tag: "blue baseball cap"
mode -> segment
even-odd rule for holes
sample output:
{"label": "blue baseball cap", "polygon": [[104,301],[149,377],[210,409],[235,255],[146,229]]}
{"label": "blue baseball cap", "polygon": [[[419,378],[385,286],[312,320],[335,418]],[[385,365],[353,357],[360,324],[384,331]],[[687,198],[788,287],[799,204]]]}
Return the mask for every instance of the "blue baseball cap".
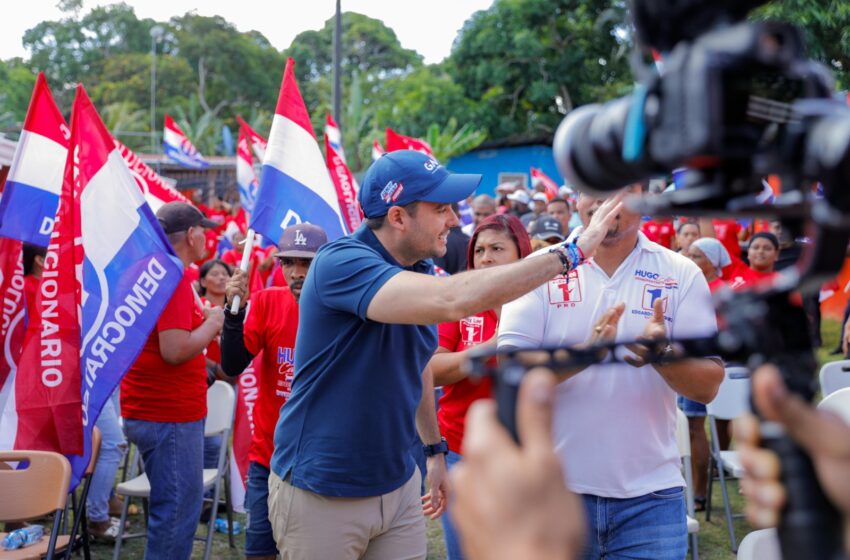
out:
{"label": "blue baseball cap", "polygon": [[480,174],[452,174],[434,158],[418,151],[406,150],[399,150],[385,154],[372,164],[365,175],[358,194],[358,200],[366,218],[374,218],[385,216],[391,206],[402,206],[418,201],[449,204],[457,202],[465,198],[475,191],[482,178]]}

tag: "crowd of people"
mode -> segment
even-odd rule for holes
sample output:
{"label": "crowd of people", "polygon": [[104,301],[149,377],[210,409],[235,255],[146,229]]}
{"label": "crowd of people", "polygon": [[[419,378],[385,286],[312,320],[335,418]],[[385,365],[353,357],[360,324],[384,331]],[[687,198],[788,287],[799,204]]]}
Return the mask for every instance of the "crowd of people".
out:
{"label": "crowd of people", "polygon": [[[145,558],[189,558],[198,521],[205,517],[201,470],[214,465],[223,440],[203,437],[207,388],[215,379],[235,380],[258,355],[262,363],[249,455],[245,556],[262,559],[353,558],[397,559],[426,557],[425,517],[441,519],[448,558],[592,558],[619,557],[684,558],[687,548],[683,479],[676,441],[676,405],[688,416],[694,459],[694,494],[698,509],[704,505],[708,472],[705,408],[723,380],[725,363],[718,357],[682,358],[668,339],[710,335],[718,330],[711,293],[765,281],[796,260],[801,245],[776,222],[755,222],[745,227],[733,220],[646,219],[624,206],[624,195],[651,195],[648,184],[634,184],[607,201],[563,187],[497,185],[496,197],[479,193],[481,176],[452,174],[430,156],[400,150],[382,156],[367,171],[358,194],[365,224],[350,235],[330,242],[320,227],[303,223],[287,227],[278,243],[254,246],[245,271],[241,270],[247,225],[245,213],[216,199],[207,204],[167,203],[156,214],[186,272],[136,361],[96,423],[105,436],[88,500],[91,533],[109,539],[118,533],[112,485],[128,441],[138,446],[151,486]],[[522,385],[518,408],[519,447],[494,419],[491,379],[471,380],[465,363],[472,349],[525,350],[547,345],[574,346],[635,339],[624,359],[565,371],[533,371]],[[781,421],[793,421],[774,401],[789,398],[769,371],[756,403]],[[749,423],[735,433],[749,465],[769,464],[773,459],[753,447],[758,435]],[[44,253],[27,246],[24,260],[28,291],[36,290]],[[754,501],[751,510],[760,523],[775,523],[780,498]],[[769,468],[745,482],[744,490],[778,485]],[[795,401],[796,415],[842,430]],[[847,450],[810,444],[826,457],[847,457]],[[466,199],[473,219],[463,226],[455,210]],[[724,447],[729,446],[729,427],[721,426]],[[238,313],[228,310],[238,295]],[[820,318],[811,313],[813,334]],[[850,334],[841,334],[846,353]]]}

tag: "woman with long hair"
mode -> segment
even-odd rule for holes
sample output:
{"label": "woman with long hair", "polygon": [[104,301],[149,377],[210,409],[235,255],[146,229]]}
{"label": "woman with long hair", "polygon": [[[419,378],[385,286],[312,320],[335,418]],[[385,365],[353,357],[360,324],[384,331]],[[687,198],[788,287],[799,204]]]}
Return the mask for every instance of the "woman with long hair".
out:
{"label": "woman with long hair", "polygon": [[[439,326],[439,346],[429,363],[434,375],[434,385],[443,387],[443,395],[439,401],[438,418],[441,432],[447,440],[449,449],[447,460],[449,469],[460,460],[461,443],[463,438],[465,417],[470,404],[476,400],[491,397],[491,384],[488,378],[473,383],[466,379],[467,374],[461,368],[471,348],[484,345],[495,349],[497,329],[500,309],[493,309],[450,323],[444,323]],[[520,220],[511,215],[500,214],[490,216],[479,223],[471,237],[468,248],[468,269],[478,269],[507,264],[525,257],[531,253],[531,242]],[[459,539],[450,517],[449,510],[442,516],[448,559],[455,560],[462,558]]]}

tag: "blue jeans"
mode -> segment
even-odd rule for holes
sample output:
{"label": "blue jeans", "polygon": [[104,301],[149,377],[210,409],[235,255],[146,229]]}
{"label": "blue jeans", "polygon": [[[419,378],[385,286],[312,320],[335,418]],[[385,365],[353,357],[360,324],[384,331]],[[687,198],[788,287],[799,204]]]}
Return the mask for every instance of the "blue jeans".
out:
{"label": "blue jeans", "polygon": [[278,552],[269,517],[268,503],[269,495],[269,480],[270,471],[267,467],[252,461],[249,465],[245,499],[245,507],[248,514],[248,521],[245,536],[246,540],[245,547],[245,557],[275,556]]}
{"label": "blue jeans", "polygon": [[126,419],[125,427],[128,438],[137,446],[142,456],[145,470],[150,482],[149,514],[145,558],[151,560],[165,559],[185,560],[190,558],[202,505],[203,485],[202,476],[204,420],[184,423],[166,423]]}
{"label": "blue jeans", "polygon": [[683,487],[673,487],[634,498],[624,499],[607,498],[590,495],[582,495],[589,527],[588,540],[581,558],[585,560],[606,559],[684,560],[687,552],[687,533],[684,491]]}
{"label": "blue jeans", "polygon": [[102,441],[95,469],[92,475],[89,491],[86,502],[87,512],[89,520],[95,522],[103,522],[109,519],[109,508],[108,503],[115,481],[116,474],[127,448],[126,441],[119,420],[117,405],[117,392],[105,402],[95,425],[102,433]]}
{"label": "blue jeans", "polygon": [[[444,534],[444,538],[447,554],[447,560],[462,560],[463,556],[460,541],[460,537],[451,518],[451,508],[447,507],[441,518]],[[449,471],[462,459],[461,455],[450,450],[446,458],[447,468]]]}

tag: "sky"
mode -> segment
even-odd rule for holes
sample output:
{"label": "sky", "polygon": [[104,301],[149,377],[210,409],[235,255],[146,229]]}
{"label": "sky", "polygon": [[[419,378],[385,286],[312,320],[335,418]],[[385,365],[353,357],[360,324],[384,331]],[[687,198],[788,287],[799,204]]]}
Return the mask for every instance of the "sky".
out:
{"label": "sky", "polygon": [[[185,0],[125,0],[135,11],[137,17],[164,21],[191,11],[207,16],[220,15],[241,31],[259,30],[278,51],[287,48],[296,35],[302,31],[320,29],[326,20],[334,15],[335,0],[288,0],[273,2],[222,0],[189,1]],[[423,55],[426,63],[437,63],[449,55],[454,38],[465,21],[475,12],[489,7],[494,0],[437,0],[424,4],[402,0],[341,0],[342,10],[358,12],[380,20],[396,32],[402,46],[414,50]],[[27,59],[29,55],[21,43],[24,32],[44,20],[59,20],[66,16],[56,8],[57,0],[27,0],[17,9],[6,9],[0,19],[0,60],[19,56]],[[81,14],[87,13],[96,6],[115,4],[116,0],[84,0]]]}

